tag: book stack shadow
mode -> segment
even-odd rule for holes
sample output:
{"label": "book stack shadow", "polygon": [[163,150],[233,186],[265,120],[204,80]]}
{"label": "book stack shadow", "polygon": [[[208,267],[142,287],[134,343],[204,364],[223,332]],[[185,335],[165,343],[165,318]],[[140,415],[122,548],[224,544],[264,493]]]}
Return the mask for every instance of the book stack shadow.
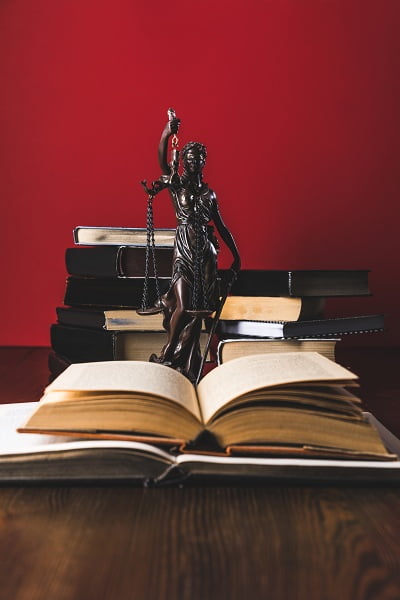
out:
{"label": "book stack shadow", "polygon": [[[336,345],[345,335],[371,333],[382,331],[384,327],[384,315],[363,315],[325,318],[326,300],[335,297],[357,297],[370,296],[369,279],[369,270],[360,270],[244,270],[240,271],[223,308],[217,330],[218,339],[217,354],[217,362],[220,364],[240,356],[265,353],[315,351],[335,361]],[[219,271],[222,278],[229,277],[229,272]]]}
{"label": "book stack shadow", "polygon": [[[51,325],[50,331],[51,351],[49,355],[50,379],[54,378],[72,363],[120,360],[147,360],[152,353],[159,353],[166,340],[166,333],[162,325],[163,317],[162,313],[144,316],[137,313],[137,309],[142,307],[146,265],[146,230],[141,228],[96,227],[78,227],[73,230],[74,246],[66,249],[65,260],[67,274],[64,304],[56,307],[57,322]],[[165,292],[170,283],[175,229],[156,229],[155,234],[155,255],[157,263],[157,283],[154,274],[152,255],[148,256],[147,268],[149,272],[145,299],[149,306],[155,303],[159,293]]]}

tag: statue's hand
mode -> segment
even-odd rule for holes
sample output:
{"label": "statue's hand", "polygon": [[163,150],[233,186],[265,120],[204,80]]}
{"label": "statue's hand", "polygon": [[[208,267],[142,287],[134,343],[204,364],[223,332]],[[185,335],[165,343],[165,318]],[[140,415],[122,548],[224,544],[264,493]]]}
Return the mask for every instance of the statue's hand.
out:
{"label": "statue's hand", "polygon": [[180,121],[181,120],[176,117],[175,117],[168,121],[169,122],[165,125],[169,135],[172,135],[177,134],[180,125]]}

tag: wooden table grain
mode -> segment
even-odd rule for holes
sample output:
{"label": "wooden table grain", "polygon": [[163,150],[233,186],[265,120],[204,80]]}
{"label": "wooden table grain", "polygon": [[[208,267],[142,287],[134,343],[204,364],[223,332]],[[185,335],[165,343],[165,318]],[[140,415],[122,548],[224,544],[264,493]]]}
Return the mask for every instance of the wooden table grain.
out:
{"label": "wooden table grain", "polygon": [[[59,486],[0,487],[0,598],[15,600],[108,600],[241,599],[302,600],[400,600],[400,488],[385,486],[327,486],[274,485],[253,487],[228,486],[153,488],[122,486],[87,487]],[[343,356],[344,363],[361,372],[368,407],[399,435],[399,385],[397,379],[400,351],[366,351]],[[47,377],[47,350],[43,348],[0,348],[0,402],[33,400],[39,397]],[[373,372],[386,376],[374,379]]]}

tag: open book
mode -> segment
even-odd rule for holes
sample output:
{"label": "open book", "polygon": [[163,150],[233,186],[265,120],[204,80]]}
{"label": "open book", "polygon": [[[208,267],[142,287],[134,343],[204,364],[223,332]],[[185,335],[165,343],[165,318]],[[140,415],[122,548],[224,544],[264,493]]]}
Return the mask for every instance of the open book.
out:
{"label": "open book", "polygon": [[238,358],[221,365],[207,374],[196,388],[179,372],[159,364],[136,361],[112,361],[101,363],[73,364],[48,386],[34,413],[18,431],[25,432],[131,439],[170,446],[178,445],[181,449],[198,448],[213,452],[224,451],[229,454],[338,456],[391,459],[375,430],[364,418],[357,398],[343,386],[357,386],[355,374],[315,352],[292,352],[270,355],[255,355]]}
{"label": "open book", "polygon": [[209,455],[192,452],[177,455],[154,445],[133,441],[122,440],[81,438],[57,435],[34,434],[28,435],[18,433],[15,428],[36,409],[37,402],[0,405],[0,483],[22,484],[43,482],[52,483],[87,484],[91,482],[127,483],[141,485],[145,484],[202,483],[269,483],[275,481],[330,482],[383,482],[400,482],[400,441],[369,413],[365,413],[365,417],[378,432],[385,445],[392,454],[394,460],[386,461],[372,459],[368,460],[327,458],[276,457]]}

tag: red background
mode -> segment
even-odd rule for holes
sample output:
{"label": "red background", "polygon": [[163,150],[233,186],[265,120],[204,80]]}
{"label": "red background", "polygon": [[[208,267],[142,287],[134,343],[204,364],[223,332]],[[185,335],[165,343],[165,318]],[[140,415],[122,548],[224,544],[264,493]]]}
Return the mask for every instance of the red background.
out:
{"label": "red background", "polygon": [[[2,209],[0,296],[0,344],[49,344],[48,327],[55,318],[55,306],[62,303],[65,281],[64,250],[72,244],[72,229],[77,225],[145,226],[145,197],[138,181],[158,178],[157,145],[168,107],[173,106],[181,120],[180,143],[195,139],[207,144],[209,155],[205,178],[217,192],[224,220],[235,235],[246,268],[370,268],[373,297],[329,302],[330,314],[386,313],[387,333],[353,337],[351,343],[396,345],[400,340],[398,313],[399,213],[400,3],[396,0],[206,0],[190,3],[179,0],[142,2],[131,0],[3,0],[0,5],[0,190]],[[156,226],[173,226],[174,220],[167,196],[159,196],[156,207]]]}

